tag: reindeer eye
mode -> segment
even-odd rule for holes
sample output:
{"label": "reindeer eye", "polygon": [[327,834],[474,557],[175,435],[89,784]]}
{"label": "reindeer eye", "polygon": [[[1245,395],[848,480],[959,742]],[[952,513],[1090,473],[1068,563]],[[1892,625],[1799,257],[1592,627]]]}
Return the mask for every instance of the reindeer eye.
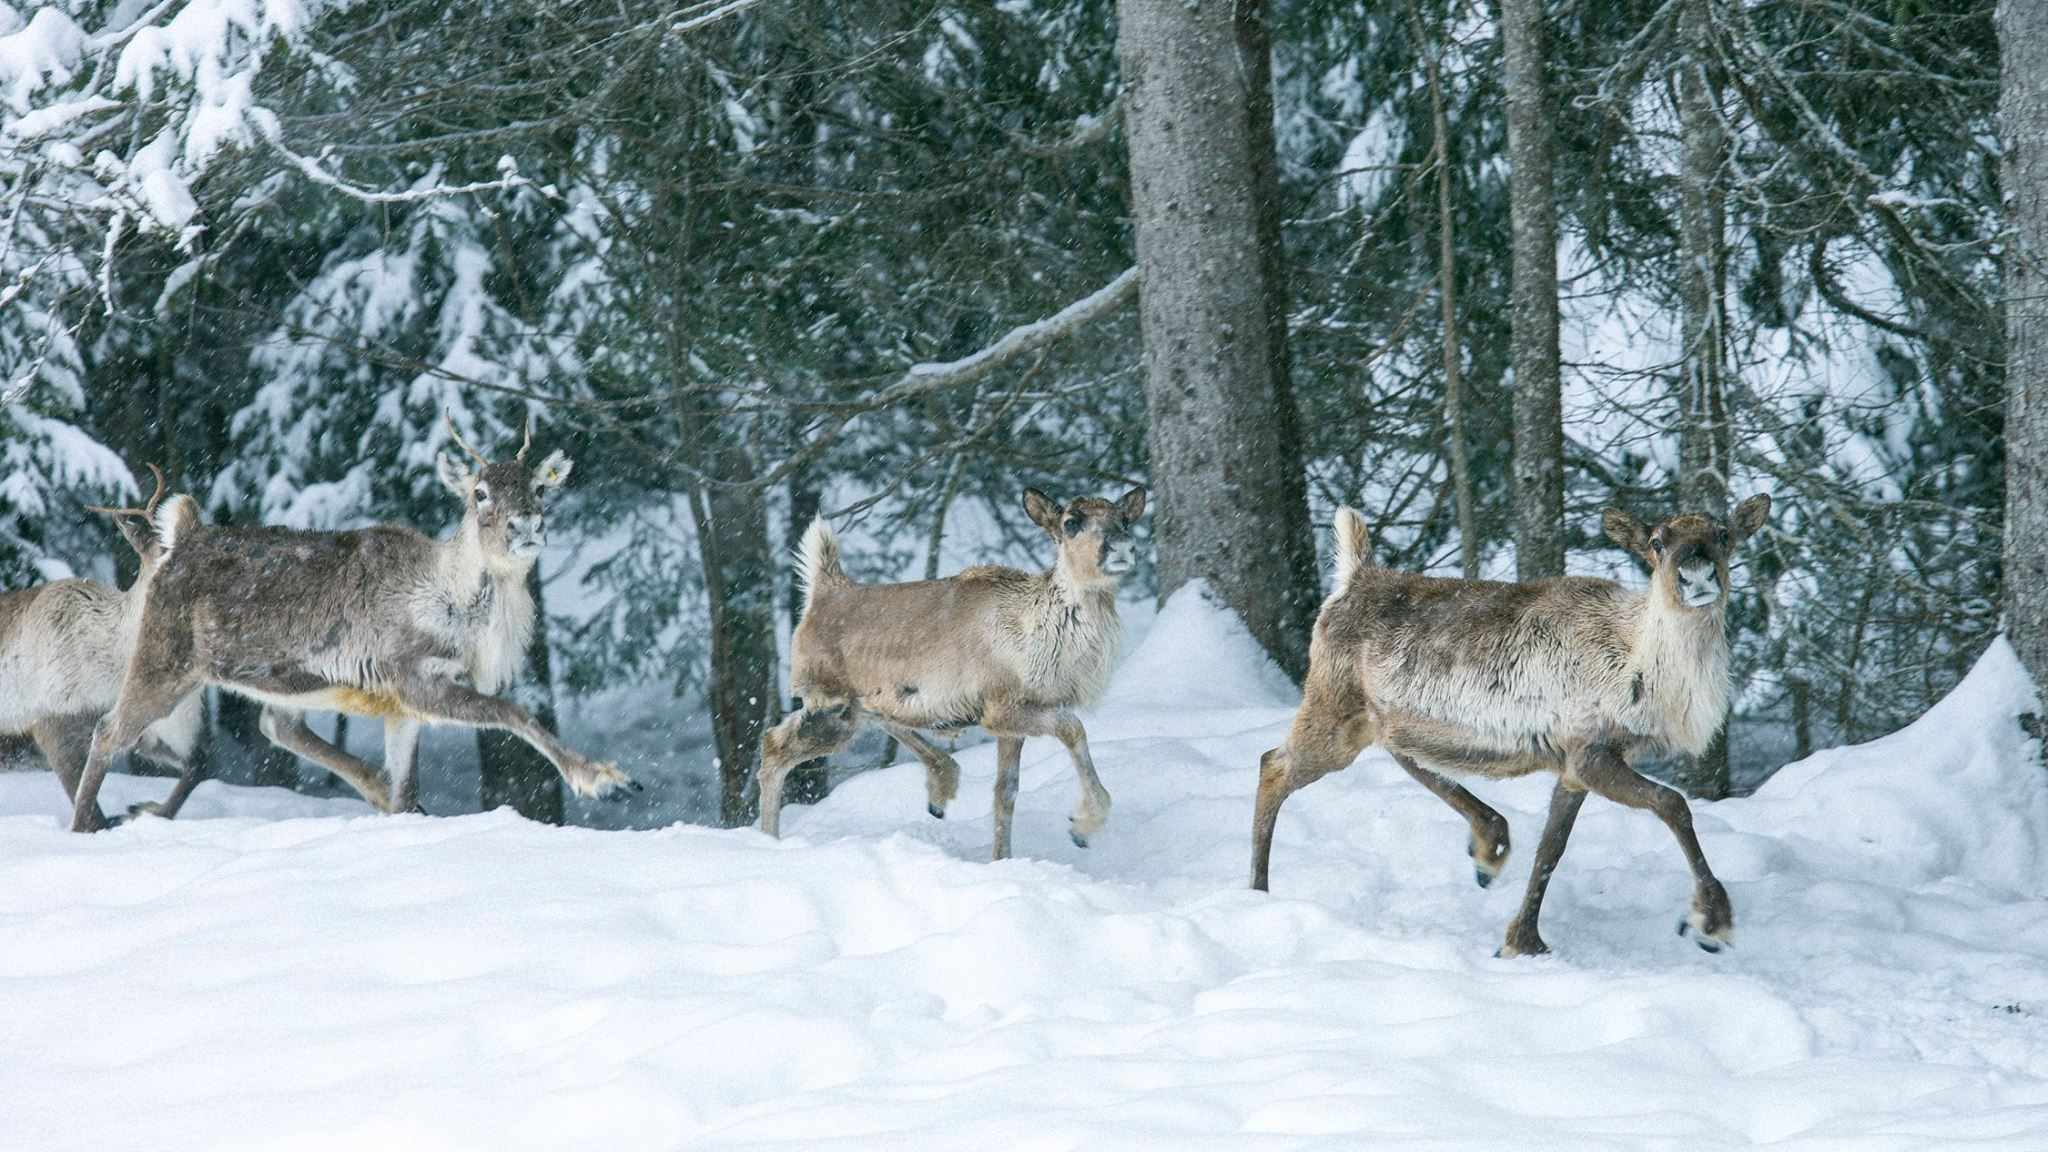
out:
{"label": "reindeer eye", "polygon": [[481,506],[489,503],[490,499],[489,490],[485,487],[480,485],[473,490],[473,497],[476,503]]}
{"label": "reindeer eye", "polygon": [[1661,555],[1664,551],[1664,544],[1662,540],[1654,537],[1651,541],[1651,548],[1654,553]]}
{"label": "reindeer eye", "polygon": [[1078,533],[1084,525],[1084,518],[1077,514],[1068,514],[1063,523],[1063,530],[1065,534],[1071,536]]}

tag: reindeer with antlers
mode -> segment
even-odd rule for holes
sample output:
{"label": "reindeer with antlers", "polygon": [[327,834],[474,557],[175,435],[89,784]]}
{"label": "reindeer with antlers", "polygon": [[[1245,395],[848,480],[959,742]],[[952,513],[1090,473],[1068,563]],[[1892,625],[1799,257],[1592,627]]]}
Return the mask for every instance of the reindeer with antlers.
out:
{"label": "reindeer with antlers", "polygon": [[[143,562],[137,580],[124,592],[89,579],[66,579],[20,591],[0,593],[0,735],[30,735],[75,804],[95,724],[116,704],[148,590],[162,560],[162,535],[197,518],[197,506],[188,496],[174,496],[165,504],[165,476],[154,464],[155,492],[142,508],[91,508],[111,517]],[[137,807],[173,817],[202,777],[198,762],[192,755],[202,721],[201,698],[195,689],[176,699],[167,713],[145,728],[136,753],[179,771],[180,779],[164,802]],[[108,823],[95,801],[78,806],[79,818],[95,829]]]}
{"label": "reindeer with antlers", "polygon": [[438,478],[464,505],[464,517],[452,536],[437,541],[405,527],[385,524],[346,533],[177,523],[158,533],[162,559],[150,585],[118,703],[99,724],[77,791],[74,830],[90,830],[93,801],[109,762],[202,685],[213,684],[262,702],[272,718],[265,731],[296,752],[313,748],[328,767],[347,762],[374,777],[374,770],[314,736],[303,724],[303,712],[315,708],[384,719],[392,808],[414,807],[414,762],[420,725],[446,723],[511,731],[546,756],[578,795],[599,796],[639,787],[613,765],[589,759],[563,745],[521,706],[494,695],[516,677],[532,631],[535,607],[526,580],[545,543],[542,494],[567,480],[573,464],[559,449],[534,466],[527,462],[532,427],[514,459],[492,463],[461,438],[450,417],[447,430],[473,463],[438,456]]}

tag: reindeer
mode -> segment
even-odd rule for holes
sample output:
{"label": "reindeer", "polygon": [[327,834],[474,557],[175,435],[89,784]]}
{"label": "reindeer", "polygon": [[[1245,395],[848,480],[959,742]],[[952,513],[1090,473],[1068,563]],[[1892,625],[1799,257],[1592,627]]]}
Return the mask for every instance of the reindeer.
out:
{"label": "reindeer", "polygon": [[1073,710],[1100,698],[1121,645],[1122,628],[1114,603],[1119,580],[1135,563],[1131,527],[1143,514],[1147,492],[1134,488],[1117,501],[1081,497],[1062,507],[1036,489],[1025,489],[1022,500],[1028,516],[1051,536],[1058,550],[1054,566],[1037,574],[994,565],[973,567],[947,579],[871,586],[850,580],[841,565],[838,541],[823,518],[811,523],[800,545],[798,575],[805,593],[803,616],[793,635],[791,688],[802,704],[764,737],[758,774],[762,830],[778,836],[784,778],[797,763],[839,751],[870,719],[914,752],[927,769],[928,812],[940,819],[957,791],[959,769],[954,759],[920,734],[979,725],[998,739],[992,859],[1007,859],[1023,742],[1028,736],[1056,735],[1069,750],[1082,790],[1070,822],[1070,837],[1083,849],[1107,820],[1112,800],[1096,774],[1082,723]]}
{"label": "reindeer", "polygon": [[[25,590],[0,593],[0,735],[30,735],[75,804],[95,724],[115,705],[149,585],[163,557],[158,542],[164,526],[189,521],[198,511],[190,497],[179,495],[164,503],[165,475],[152,463],[156,489],[144,508],[92,508],[111,517],[143,562],[138,577],[125,593],[88,579],[66,579]],[[177,770],[180,778],[165,801],[134,808],[173,817],[203,776],[193,752],[202,721],[201,696],[194,690],[176,701],[169,713],[146,728],[136,753]],[[91,828],[109,824],[95,802],[80,808]]]}
{"label": "reindeer", "polygon": [[511,731],[546,756],[578,795],[596,796],[639,787],[613,765],[588,759],[564,746],[522,707],[493,695],[515,676],[527,645],[535,614],[526,579],[545,542],[541,494],[567,480],[572,462],[559,449],[534,467],[525,462],[532,431],[513,460],[492,464],[460,438],[449,420],[449,429],[475,466],[438,455],[438,478],[464,503],[465,515],[453,535],[439,542],[402,526],[384,525],[344,533],[172,523],[158,535],[163,558],[149,588],[119,701],[97,727],[78,791],[73,830],[90,830],[93,801],[109,761],[194,690],[209,683],[260,701],[272,716],[265,733],[297,752],[313,748],[333,764],[352,759],[312,735],[299,718],[309,708],[384,718],[395,805],[410,807],[414,793],[412,752],[422,723],[449,723]]}
{"label": "reindeer", "polygon": [[1678,926],[1708,952],[1719,951],[1732,936],[1732,911],[1700,848],[1684,796],[1633,771],[1629,758],[1650,750],[1699,755],[1720,731],[1730,696],[1729,652],[1724,625],[1730,553],[1767,521],[1771,499],[1758,494],[1736,508],[1732,526],[1699,513],[1678,515],[1650,529],[1617,508],[1604,511],[1604,532],[1652,568],[1649,589],[1634,593],[1609,580],[1569,577],[1516,584],[1424,577],[1375,565],[1363,518],[1348,507],[1338,512],[1335,588],[1318,613],[1303,700],[1285,744],[1262,757],[1253,829],[1252,888],[1266,891],[1274,823],[1285,797],[1324,775],[1345,768],[1370,743],[1386,748],[1405,771],[1467,819],[1477,883],[1486,888],[1499,873],[1509,853],[1507,822],[1448,775],[1512,778],[1547,769],[1559,776],[1523,903],[1498,954],[1511,957],[1548,951],[1537,929],[1542,899],[1587,791],[1656,814],[1673,832],[1694,876],[1691,910]]}

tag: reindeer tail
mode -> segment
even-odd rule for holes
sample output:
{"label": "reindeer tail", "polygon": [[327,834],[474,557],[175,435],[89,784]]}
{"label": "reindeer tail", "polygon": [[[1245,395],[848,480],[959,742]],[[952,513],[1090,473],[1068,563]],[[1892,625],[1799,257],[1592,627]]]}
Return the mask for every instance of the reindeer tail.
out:
{"label": "reindeer tail", "polygon": [[848,586],[852,584],[841,563],[839,546],[836,536],[824,518],[820,517],[813,520],[804,535],[797,551],[797,576],[804,593],[804,611],[808,614],[814,595],[821,588]]}

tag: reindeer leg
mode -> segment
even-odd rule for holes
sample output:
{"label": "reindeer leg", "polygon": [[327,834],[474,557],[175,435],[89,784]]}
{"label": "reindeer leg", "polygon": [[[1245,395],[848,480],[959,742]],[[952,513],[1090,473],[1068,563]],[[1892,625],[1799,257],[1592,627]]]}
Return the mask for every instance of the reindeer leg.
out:
{"label": "reindeer leg", "polygon": [[[169,794],[163,801],[146,801],[128,806],[127,816],[153,815],[173,820],[196,787],[209,775],[207,753],[198,743],[199,730],[203,722],[203,701],[200,693],[195,691],[185,698],[171,716],[151,729],[137,746],[135,753],[178,771],[180,777]],[[172,741],[182,735],[189,740],[188,751],[180,751]]]}
{"label": "reindeer leg", "polygon": [[197,686],[183,679],[171,680],[145,679],[130,673],[115,709],[99,721],[74,799],[73,832],[90,832],[106,825],[97,803],[97,794],[113,758],[133,748],[150,726],[172,713],[187,693]]}
{"label": "reindeer leg", "polygon": [[1543,954],[1549,950],[1538,932],[1538,919],[1548,883],[1563,853],[1586,793],[1561,779],[1554,788],[1545,830],[1539,844],[1522,905],[1515,919],[1510,925],[1503,944],[1496,954],[1500,957]]}
{"label": "reindeer leg", "polygon": [[799,763],[838,752],[859,732],[862,717],[856,702],[840,701],[814,708],[808,701],[763,735],[760,763],[757,769],[761,830],[779,839],[784,784],[790,771]]}
{"label": "reindeer leg", "polygon": [[172,765],[181,772],[178,781],[163,801],[145,802],[130,806],[128,816],[154,815],[164,819],[174,819],[199,783],[203,782],[208,775],[203,758],[196,752]]}
{"label": "reindeer leg", "polygon": [[1092,760],[1085,730],[1080,720],[1070,711],[1062,711],[1055,719],[1055,733],[1069,751],[1082,791],[1070,821],[1070,837],[1079,848],[1088,848],[1090,839],[1107,821],[1112,803],[1110,795],[1100,780]]}
{"label": "reindeer leg", "polygon": [[997,738],[997,765],[994,789],[993,815],[994,833],[991,859],[999,861],[1011,856],[1011,835],[1015,801],[1019,783],[1023,737],[1002,735]]}
{"label": "reindeer leg", "polygon": [[957,795],[959,772],[957,761],[914,729],[878,717],[877,724],[912,752],[923,763],[927,772],[928,813],[935,818],[943,820],[948,803]]}
{"label": "reindeer leg", "polygon": [[1690,913],[1677,926],[1680,936],[1691,931],[1698,946],[1709,952],[1718,952],[1732,938],[1732,910],[1725,889],[1712,873],[1695,834],[1689,806],[1683,794],[1634,772],[1627,764],[1619,748],[1603,744],[1591,750],[1570,769],[1584,787],[1616,803],[1653,812],[1665,823],[1677,840],[1694,877],[1695,886]]}
{"label": "reindeer leg", "polygon": [[397,813],[420,813],[417,761],[421,723],[411,717],[387,717],[384,721],[385,773],[390,782],[390,811]]}
{"label": "reindeer leg", "polygon": [[536,721],[528,710],[509,700],[481,693],[456,679],[459,670],[449,662],[427,660],[397,686],[396,693],[407,711],[429,723],[449,723],[512,732],[549,760],[577,795],[589,797],[613,795],[627,790],[636,791],[641,787],[613,764],[592,760],[568,748]]}
{"label": "reindeer leg", "polygon": [[1500,814],[1456,782],[1434,771],[1424,768],[1410,756],[1396,751],[1394,758],[1409,775],[1463,816],[1470,827],[1469,853],[1473,862],[1476,881],[1481,888],[1487,888],[1503,869],[1509,854],[1509,826]]}
{"label": "reindeer leg", "polygon": [[306,724],[302,712],[275,705],[265,705],[259,719],[259,727],[264,736],[277,746],[304,758],[348,782],[367,802],[380,811],[391,811],[391,795],[379,770],[338,748],[312,731]]}
{"label": "reindeer leg", "polygon": [[1252,889],[1268,891],[1271,848],[1279,810],[1287,797],[1322,776],[1346,768],[1373,739],[1372,722],[1359,701],[1350,695],[1324,687],[1312,669],[1309,684],[1285,744],[1262,755],[1253,826]]}
{"label": "reindeer leg", "polygon": [[1054,734],[1059,730],[1058,714],[1046,708],[1004,700],[986,705],[980,724],[982,728],[998,739],[994,805],[995,832],[992,859],[1001,860],[1010,857],[1012,821],[1021,768],[1021,751],[1026,737]]}
{"label": "reindeer leg", "polygon": [[[94,734],[95,717],[87,714],[45,718],[37,722],[30,731],[40,753],[51,766],[67,796],[75,805],[82,770],[89,756]],[[92,816],[95,830],[108,826],[107,819],[94,803]]]}

